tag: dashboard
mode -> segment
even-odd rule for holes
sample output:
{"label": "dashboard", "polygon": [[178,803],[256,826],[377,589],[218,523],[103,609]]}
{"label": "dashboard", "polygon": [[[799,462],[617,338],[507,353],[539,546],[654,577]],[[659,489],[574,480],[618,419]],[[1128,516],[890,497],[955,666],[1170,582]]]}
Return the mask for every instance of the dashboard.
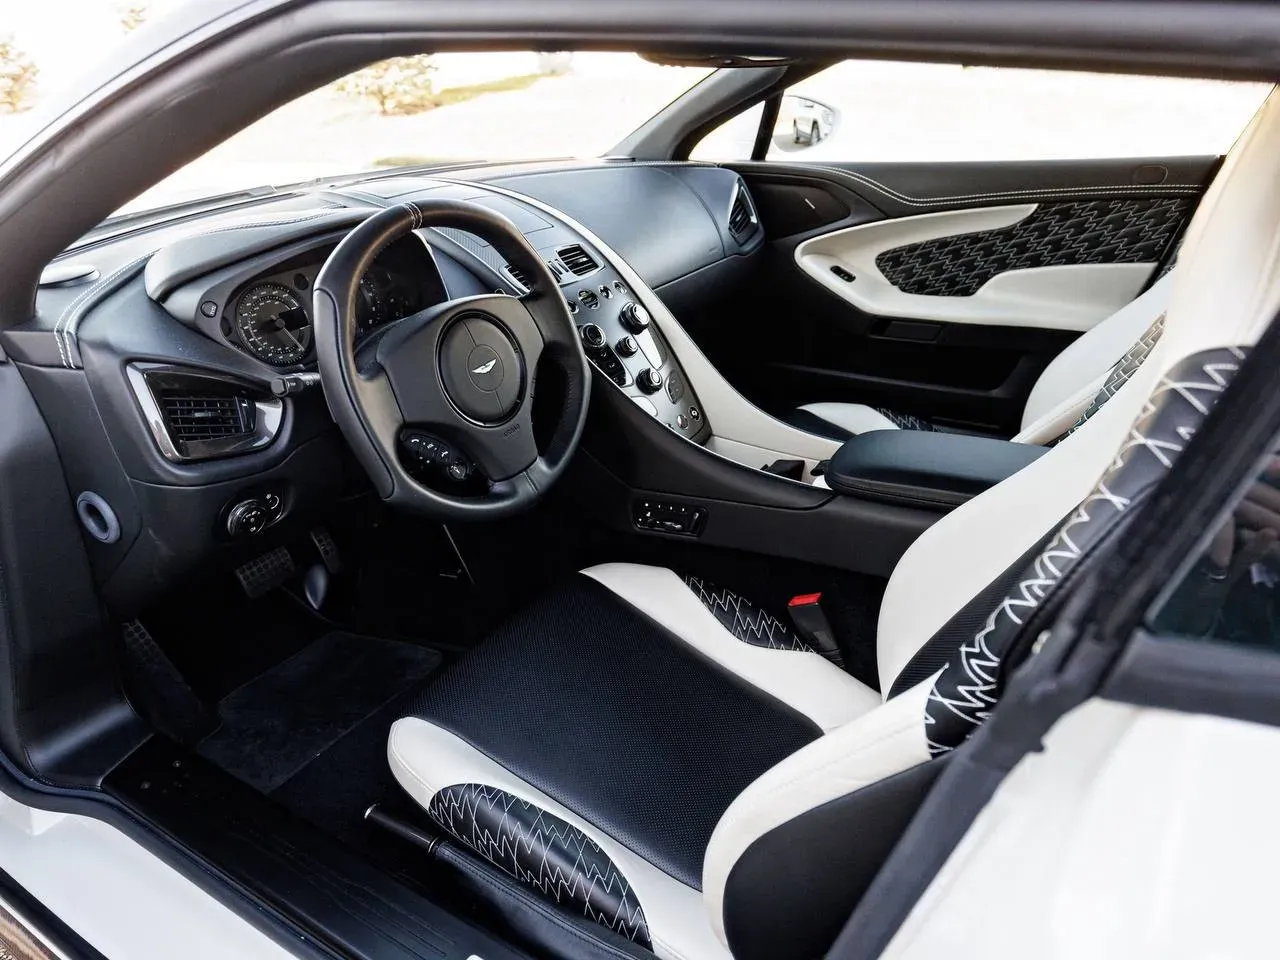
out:
{"label": "dashboard", "polygon": [[[492,166],[440,176],[384,176],[342,188],[312,188],[291,196],[139,227],[76,249],[58,262],[39,292],[35,317],[0,333],[0,348],[18,365],[60,449],[69,486],[112,523],[81,517],[95,578],[110,608],[127,617],[222,550],[233,558],[258,556],[275,534],[312,522],[339,498],[364,487],[319,388],[312,322],[315,279],[338,242],[375,210],[411,199],[445,198],[488,206],[513,221],[556,278],[601,389],[692,444],[708,444],[713,428],[698,391],[707,363],[667,311],[667,291],[716,297],[718,277],[734,278],[765,240],[750,198],[736,172],[706,165],[649,166],[594,162]],[[381,251],[359,283],[358,335],[369,336],[434,305],[478,294],[527,295],[528,281],[481,238],[456,230],[427,228],[405,235]],[[422,483],[451,483],[449,470],[425,471]],[[681,357],[703,364],[693,377]]]}

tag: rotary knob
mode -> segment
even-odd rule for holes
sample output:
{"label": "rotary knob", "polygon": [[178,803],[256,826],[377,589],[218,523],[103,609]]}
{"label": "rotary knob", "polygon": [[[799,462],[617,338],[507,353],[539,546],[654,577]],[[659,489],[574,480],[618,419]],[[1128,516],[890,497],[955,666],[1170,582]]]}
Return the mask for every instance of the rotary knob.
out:
{"label": "rotary knob", "polygon": [[633,333],[640,333],[647,329],[651,322],[651,317],[648,311],[641,305],[632,300],[623,306],[620,313],[620,319],[624,327]]}
{"label": "rotary knob", "polygon": [[606,336],[602,328],[598,324],[592,323],[586,323],[580,329],[580,335],[585,346],[589,349],[600,349],[606,344],[607,340]]}
{"label": "rotary knob", "polygon": [[626,357],[634,356],[638,352],[639,348],[638,344],[634,337],[629,335],[623,337],[616,343],[615,348],[619,355]]}
{"label": "rotary knob", "polygon": [[260,534],[269,525],[271,516],[266,506],[258,500],[247,500],[235,505],[229,512],[227,516],[226,526],[229,534],[234,537],[246,535],[253,536]]}
{"label": "rotary knob", "polygon": [[647,368],[639,374],[636,381],[641,390],[651,394],[656,392],[662,387],[663,381],[662,375],[656,370],[652,368]]}

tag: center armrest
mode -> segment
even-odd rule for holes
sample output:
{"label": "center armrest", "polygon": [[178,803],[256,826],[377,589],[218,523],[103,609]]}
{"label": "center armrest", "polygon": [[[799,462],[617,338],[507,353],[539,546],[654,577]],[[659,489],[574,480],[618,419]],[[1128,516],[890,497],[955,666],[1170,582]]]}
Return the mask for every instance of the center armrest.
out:
{"label": "center armrest", "polygon": [[880,430],[861,434],[845,442],[829,461],[825,480],[831,489],[847,495],[937,509],[951,509],[1013,475],[1045,453],[1047,447],[963,434],[905,430]]}

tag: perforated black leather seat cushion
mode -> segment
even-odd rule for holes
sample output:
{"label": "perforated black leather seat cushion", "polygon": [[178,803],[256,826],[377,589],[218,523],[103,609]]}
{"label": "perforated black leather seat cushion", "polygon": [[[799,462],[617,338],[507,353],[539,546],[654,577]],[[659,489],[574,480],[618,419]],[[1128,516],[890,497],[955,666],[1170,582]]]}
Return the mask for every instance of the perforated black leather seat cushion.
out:
{"label": "perforated black leather seat cushion", "polygon": [[678,880],[700,889],[702,862],[712,830],[728,805],[761,773],[821,735],[818,727],[801,714],[734,678],[590,578],[579,575],[522,612],[429,685],[413,712],[453,733]]}

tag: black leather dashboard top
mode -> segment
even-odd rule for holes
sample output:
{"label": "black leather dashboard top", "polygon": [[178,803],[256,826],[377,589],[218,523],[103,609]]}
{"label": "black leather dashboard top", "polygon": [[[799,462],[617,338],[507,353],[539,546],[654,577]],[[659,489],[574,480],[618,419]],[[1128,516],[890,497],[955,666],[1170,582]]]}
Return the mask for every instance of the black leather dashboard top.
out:
{"label": "black leather dashboard top", "polygon": [[620,164],[613,166],[559,171],[495,178],[492,182],[506,188],[536,198],[583,223],[620,254],[653,288],[663,285],[741,251],[727,230],[729,205],[736,173],[711,167]]}

